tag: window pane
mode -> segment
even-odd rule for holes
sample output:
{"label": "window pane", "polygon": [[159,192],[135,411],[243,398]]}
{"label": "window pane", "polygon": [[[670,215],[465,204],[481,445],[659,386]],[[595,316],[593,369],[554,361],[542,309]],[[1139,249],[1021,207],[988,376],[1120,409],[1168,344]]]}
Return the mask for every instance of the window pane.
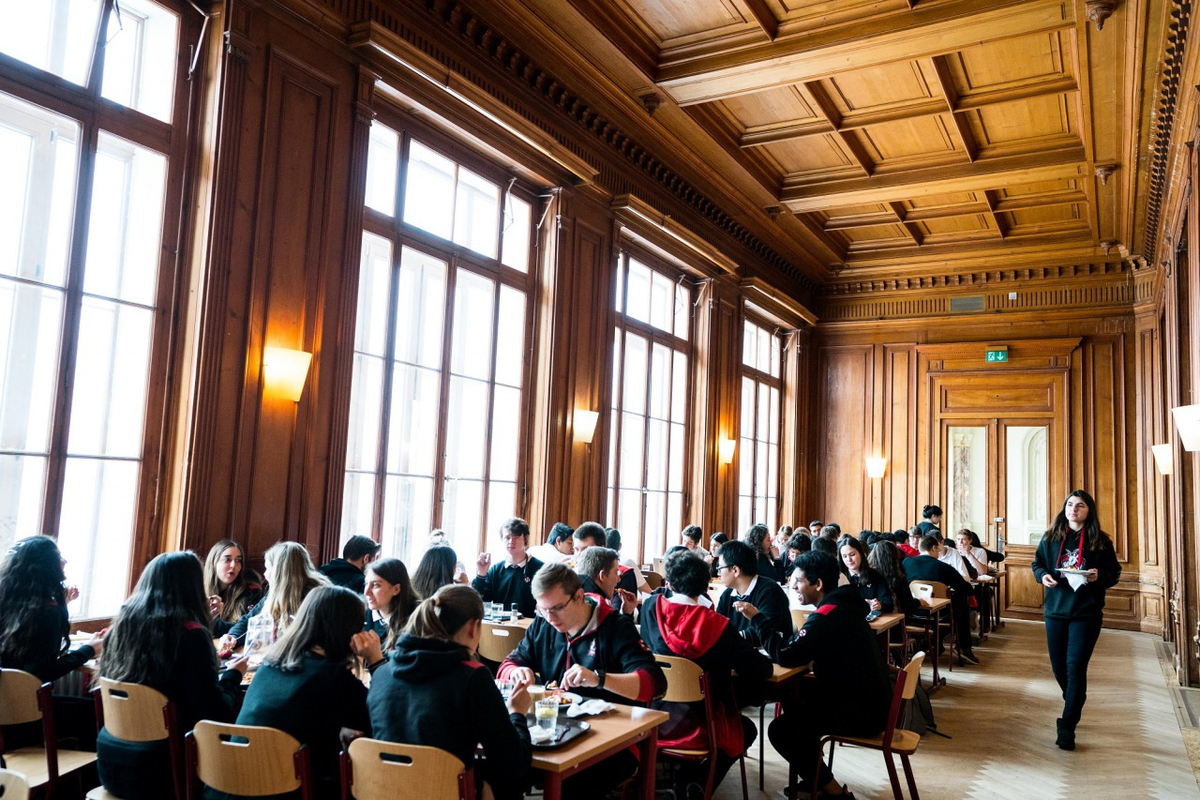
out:
{"label": "window pane", "polygon": [[628,275],[625,314],[634,319],[644,322],[650,323],[651,285],[651,273],[648,268],[630,258],[628,268]]}
{"label": "window pane", "polygon": [[756,384],[751,378],[743,377],[740,408],[740,435],[745,436],[752,436],[754,429],[754,416],[755,406],[754,401]]}
{"label": "window pane", "polygon": [[356,352],[354,359],[347,443],[346,468],[353,470],[373,470],[377,468],[378,450],[380,439],[381,411],[383,396],[383,381],[386,368],[384,359]]}
{"label": "window pane", "polygon": [[620,489],[619,494],[619,511],[617,528],[622,532],[623,541],[629,538],[640,540],[643,535],[642,508],[642,493],[639,487],[638,489]]}
{"label": "window pane", "polygon": [[524,293],[507,286],[500,286],[498,329],[501,342],[496,355],[496,374],[495,379],[497,383],[518,387],[522,385],[525,360],[525,309],[526,299]]}
{"label": "window pane", "polygon": [[648,341],[642,337],[626,332],[625,337],[625,353],[623,377],[622,407],[627,411],[638,414],[644,413],[646,408],[646,364]]}
{"label": "window pane", "polygon": [[416,564],[419,557],[425,551],[425,543],[432,526],[433,479],[404,476],[388,476],[386,481],[381,538],[384,552],[404,560],[406,564]]}
{"label": "window pane", "polygon": [[3,278],[0,282],[0,378],[3,382],[0,394],[0,448],[48,453],[50,428],[55,396],[63,298],[61,291],[24,285]]}
{"label": "window pane", "polygon": [[506,216],[504,222],[502,264],[525,272],[529,270],[530,242],[532,230],[532,209],[530,203],[509,194],[506,203]]}
{"label": "window pane", "polygon": [[673,355],[672,390],[672,403],[671,420],[677,422],[684,422],[687,403],[687,357],[683,352],[675,351]]}
{"label": "window pane", "polygon": [[485,526],[486,540],[484,548],[493,554],[493,564],[507,557],[500,536],[500,525],[509,518],[516,515],[516,487],[514,483],[493,481],[488,484],[488,510]]}
{"label": "window pane", "polygon": [[451,355],[451,370],[453,374],[488,380],[491,374],[494,293],[496,284],[491,280],[466,270],[458,270],[455,290],[453,340]]}
{"label": "window pane", "polygon": [[[655,553],[664,553],[666,548],[665,524],[666,496],[661,492],[648,492],[644,494],[645,507],[645,523],[644,540],[651,551]],[[678,529],[671,534],[678,536]]]}
{"label": "window pane", "polygon": [[689,288],[682,283],[678,283],[675,288],[675,316],[674,335],[686,341],[689,337],[689,325],[692,311],[691,294]]}
{"label": "window pane", "polygon": [[644,457],[643,459],[644,417],[626,412],[622,414],[621,425],[621,446],[619,486],[641,489],[644,485],[643,480]]}
{"label": "window pane", "polygon": [[375,485],[375,477],[373,473],[347,472],[345,476],[341,529],[342,542],[354,534],[369,535],[373,528],[373,509]]}
{"label": "window pane", "polygon": [[770,422],[771,420],[770,397],[769,391],[767,386],[763,384],[758,384],[757,430],[754,434],[758,441],[764,442],[769,439]]}
{"label": "window pane", "polygon": [[655,328],[669,332],[673,330],[674,310],[674,287],[672,281],[659,273],[655,272],[652,275],[650,321]]}
{"label": "window pane", "polygon": [[395,215],[395,207],[399,152],[399,133],[376,122],[372,124],[369,140],[367,177],[366,175],[365,205],[390,217]]}
{"label": "window pane", "polygon": [[102,88],[102,97],[165,121],[170,121],[173,95],[179,21],[177,15],[148,0],[120,0],[118,15],[115,7],[109,16]]}
{"label": "window pane", "polygon": [[139,462],[98,459],[67,458],[58,544],[67,563],[68,582],[79,586],[80,599],[71,605],[72,616],[108,616],[116,612],[126,596],[135,509]]}
{"label": "window pane", "polygon": [[6,553],[16,540],[42,532],[41,517],[44,489],[46,458],[21,455],[0,455],[0,552]]}
{"label": "window pane", "polygon": [[490,258],[496,258],[500,195],[499,187],[471,171],[460,168],[456,193],[454,228],[454,241]]}
{"label": "window pane", "polygon": [[684,527],[682,519],[683,501],[682,493],[672,492],[667,495],[667,519],[663,539],[659,544],[665,552],[667,536],[671,537],[672,541]]}
{"label": "window pane", "polygon": [[65,286],[74,204],[79,126],[72,121],[0,93],[0,274],[15,276],[59,286]]}
{"label": "window pane", "polygon": [[485,478],[484,472],[488,408],[488,386],[486,382],[452,376],[449,390],[450,394],[446,425],[446,476],[458,478]]}
{"label": "window pane", "polygon": [[82,306],[71,414],[68,450],[73,455],[101,455],[135,458],[140,457],[147,385],[153,315],[152,311],[85,296]]}
{"label": "window pane", "polygon": [[740,495],[738,501],[738,534],[740,535],[749,529],[753,523],[751,512],[751,498],[744,495]]}
{"label": "window pane", "polygon": [[667,460],[669,456],[669,434],[668,429],[669,423],[651,418],[648,425],[646,448],[646,488],[653,490],[665,490],[667,486]]}
{"label": "window pane", "polygon": [[101,5],[100,0],[37,0],[37,2],[17,2],[4,4],[4,24],[0,26],[0,51],[33,66],[47,71],[78,85],[84,85],[88,77]]}
{"label": "window pane", "polygon": [[454,215],[454,189],[456,165],[451,161],[418,142],[410,141],[408,158],[403,221],[445,239],[450,239]]}
{"label": "window pane", "polygon": [[770,422],[768,432],[767,441],[773,443],[778,443],[780,423],[779,416],[779,411],[780,393],[778,388],[772,387],[769,389],[770,395]]}
{"label": "window pane", "polygon": [[741,437],[738,442],[737,460],[739,469],[739,492],[750,496],[754,490],[753,478],[754,452],[754,443],[752,439],[745,437]]}
{"label": "window pane", "polygon": [[441,366],[444,312],[447,268],[445,262],[405,246],[401,254],[401,264],[396,301],[398,306],[396,330],[395,355],[396,360],[437,368]]}
{"label": "window pane", "polygon": [[481,538],[483,517],[483,482],[474,480],[449,480],[445,480],[442,528],[446,531],[451,545],[464,563],[473,560],[478,551]]}
{"label": "window pane", "polygon": [[499,386],[495,386],[494,395],[490,468],[490,477],[494,480],[516,481],[517,477],[517,467],[520,444],[521,419],[520,414],[521,394],[520,390]]}
{"label": "window pane", "polygon": [[388,442],[387,469],[388,473],[400,473],[432,476],[436,459],[438,455],[436,441],[439,415],[440,376],[437,371],[399,364],[394,367]]}
{"label": "window pane", "polygon": [[392,245],[389,241],[368,232],[364,237],[361,257],[356,320],[355,347],[357,351],[379,356],[385,355],[387,339],[389,286],[391,275]]}
{"label": "window pane", "polygon": [[670,401],[670,385],[671,349],[655,342],[652,347],[649,397],[650,403],[649,416],[658,419],[666,419]]}
{"label": "window pane", "polygon": [[614,308],[618,313],[625,314],[624,298],[625,285],[627,270],[627,256],[621,254],[618,268],[616,272],[616,280],[614,290]]}
{"label": "window pane", "polygon": [[756,326],[752,323],[748,321],[744,321],[742,347],[742,361],[743,365],[751,367],[755,366],[754,358],[755,352],[754,347],[756,340]]}
{"label": "window pane", "polygon": [[668,486],[672,492],[681,492],[683,487],[685,428],[683,424],[672,423],[670,427],[670,457]]}
{"label": "window pane", "polygon": [[154,302],[161,248],[162,211],[166,169],[166,157],[101,132],[96,160],[84,285],[85,292],[150,306]]}
{"label": "window pane", "polygon": [[774,334],[771,336],[770,349],[770,363],[769,374],[773,377],[778,378],[780,374],[780,364],[782,341],[780,336]]}

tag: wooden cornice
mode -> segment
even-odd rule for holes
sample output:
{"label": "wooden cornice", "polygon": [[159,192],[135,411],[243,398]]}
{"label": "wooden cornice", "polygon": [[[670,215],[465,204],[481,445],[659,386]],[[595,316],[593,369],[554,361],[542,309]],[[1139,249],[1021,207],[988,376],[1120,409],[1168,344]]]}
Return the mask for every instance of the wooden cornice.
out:
{"label": "wooden cornice", "polygon": [[756,277],[746,277],[741,280],[739,284],[742,293],[747,301],[760,307],[781,323],[793,329],[800,329],[806,325],[811,326],[816,324],[818,317],[811,309],[782,293],[766,282]]}
{"label": "wooden cornice", "polygon": [[706,55],[690,52],[677,58],[667,51],[660,62],[657,83],[681,105],[703,103],[779,86],[825,78],[849,67],[860,68],[937,55],[985,41],[1038,32],[1067,29],[1075,25],[1074,4],[1063,0],[1024,0],[1017,2],[999,2],[995,0],[964,0],[960,2],[922,5],[902,14],[886,16],[859,24],[830,30],[779,36],[768,44]]}
{"label": "wooden cornice", "polygon": [[705,277],[712,277],[719,274],[733,275],[737,273],[738,265],[710,242],[633,195],[624,194],[613,199],[611,209],[627,235],[667,260]]}

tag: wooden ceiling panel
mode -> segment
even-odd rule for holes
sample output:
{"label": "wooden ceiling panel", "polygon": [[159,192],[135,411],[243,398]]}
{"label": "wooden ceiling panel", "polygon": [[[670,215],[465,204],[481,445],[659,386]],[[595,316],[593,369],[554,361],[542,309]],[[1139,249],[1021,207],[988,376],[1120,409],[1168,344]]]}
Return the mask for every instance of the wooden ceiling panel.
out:
{"label": "wooden ceiling panel", "polygon": [[838,24],[860,22],[870,17],[911,12],[911,3],[907,0],[766,0],[766,3],[787,27],[789,32],[811,30]]}
{"label": "wooden ceiling panel", "polygon": [[1008,103],[976,109],[965,116],[977,123],[971,126],[982,148],[1020,141],[1057,138],[1066,135],[1078,135],[1073,103],[1068,103],[1065,96],[1059,96],[1032,98],[1019,102]]}
{"label": "wooden ceiling panel", "polygon": [[717,37],[730,34],[749,27],[755,27],[754,18],[746,13],[742,5],[728,0],[656,0],[652,3],[639,0],[612,0],[644,34],[664,48],[684,42]]}
{"label": "wooden ceiling panel", "polygon": [[740,125],[743,130],[765,130],[792,123],[822,118],[813,108],[807,96],[795,87],[790,86],[782,88],[734,97],[714,104]]}
{"label": "wooden ceiling panel", "polygon": [[933,96],[930,87],[917,63],[913,61],[903,61],[869,68],[842,73],[820,82],[843,115],[859,111],[909,105],[913,101],[925,100]]}
{"label": "wooden ceiling panel", "polygon": [[917,223],[927,234],[927,238],[942,235],[989,232],[995,235],[996,229],[988,215],[984,214],[974,214],[963,216],[951,217],[927,220]]}
{"label": "wooden ceiling panel", "polygon": [[782,174],[798,174],[814,180],[827,178],[845,172],[845,177],[857,176],[862,174],[860,169],[852,160],[838,141],[831,136],[809,138],[802,141],[783,142],[757,149],[766,152],[782,168]]}
{"label": "wooden ceiling panel", "polygon": [[909,210],[943,208],[973,204],[982,201],[976,192],[959,192],[913,198],[904,202],[904,206]]}
{"label": "wooden ceiling panel", "polygon": [[1015,231],[1023,227],[1029,228],[1052,223],[1067,222],[1077,222],[1084,219],[1078,204],[1064,204],[1060,205],[1026,210],[1015,210],[1004,214],[1011,222]]}
{"label": "wooden ceiling panel", "polygon": [[[943,118],[935,116],[904,120],[876,125],[859,132],[868,148],[876,157],[879,164],[900,159],[913,159],[924,156],[937,156],[955,152],[958,148],[955,138],[949,131]],[[966,162],[966,156],[962,154],[961,160]]]}
{"label": "wooden ceiling panel", "polygon": [[1071,65],[1063,57],[1063,32],[1050,31],[967,47],[947,59],[961,95],[966,96],[1001,87],[1011,87],[1043,81],[1049,78],[1061,78],[1073,74]]}

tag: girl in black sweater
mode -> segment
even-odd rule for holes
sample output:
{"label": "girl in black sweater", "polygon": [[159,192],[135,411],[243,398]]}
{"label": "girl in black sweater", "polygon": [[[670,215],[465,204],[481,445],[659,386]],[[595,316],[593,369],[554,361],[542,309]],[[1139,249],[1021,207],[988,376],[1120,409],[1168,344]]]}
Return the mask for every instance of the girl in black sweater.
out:
{"label": "girl in black sweater", "polygon": [[[488,670],[476,660],[475,652],[480,640],[484,610],[480,597],[470,586],[444,586],[418,606],[389,660],[373,672],[368,704],[375,737],[386,741],[443,748],[469,766],[475,765],[477,783],[488,782],[497,800],[521,797],[532,756],[526,715],[531,701],[523,685],[505,702]],[[475,755],[480,744],[487,760],[476,760]]]}
{"label": "girl in black sweater", "polygon": [[380,639],[384,651],[390,651],[402,633],[419,601],[404,563],[398,558],[385,558],[368,564],[365,571],[365,596],[367,608],[365,623],[365,630],[374,632]]}
{"label": "girl in black sweater", "polygon": [[852,585],[856,586],[872,612],[892,613],[894,609],[894,601],[892,591],[880,574],[868,565],[868,554],[866,546],[862,541],[848,535],[839,540],[839,549],[843,570]]}
{"label": "girl in black sweater", "polygon": [[[191,729],[200,718],[231,722],[234,716],[246,659],[237,659],[220,675],[211,637],[200,561],[191,551],[158,555],[144,570],[132,596],[124,603],[113,622],[101,661],[101,676],[119,681],[141,684],[158,690],[175,704],[181,734]],[[174,796],[168,741],[133,742],[117,738],[102,728],[97,741],[99,779],[107,790],[126,800],[155,800]]]}
{"label": "girl in black sweater", "polygon": [[213,617],[212,634],[217,637],[224,635],[259,602],[262,596],[262,589],[255,574],[244,567],[244,552],[236,542],[226,539],[218,542],[211,548],[204,562],[204,581],[210,609]]}

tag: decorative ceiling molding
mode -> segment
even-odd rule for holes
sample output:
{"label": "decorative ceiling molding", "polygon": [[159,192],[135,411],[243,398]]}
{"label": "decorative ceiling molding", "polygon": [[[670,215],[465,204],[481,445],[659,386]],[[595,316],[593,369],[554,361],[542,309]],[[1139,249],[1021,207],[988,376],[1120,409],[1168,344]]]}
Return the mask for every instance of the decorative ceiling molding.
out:
{"label": "decorative ceiling molding", "polygon": [[883,292],[914,291],[963,288],[968,289],[977,289],[998,284],[1026,283],[1030,281],[1065,280],[1119,276],[1123,279],[1131,270],[1126,262],[1115,261],[1109,263],[961,272],[927,276],[914,276],[880,279],[843,280],[827,284],[825,288],[826,295],[831,297],[869,294]]}
{"label": "decorative ceiling molding", "polygon": [[1147,212],[1143,253],[1153,260],[1157,252],[1163,199],[1168,187],[1169,174],[1168,170],[1181,75],[1191,18],[1191,2],[1187,0],[1174,0],[1161,71],[1162,78],[1158,101],[1151,118],[1152,130],[1150,175],[1147,196]]}

